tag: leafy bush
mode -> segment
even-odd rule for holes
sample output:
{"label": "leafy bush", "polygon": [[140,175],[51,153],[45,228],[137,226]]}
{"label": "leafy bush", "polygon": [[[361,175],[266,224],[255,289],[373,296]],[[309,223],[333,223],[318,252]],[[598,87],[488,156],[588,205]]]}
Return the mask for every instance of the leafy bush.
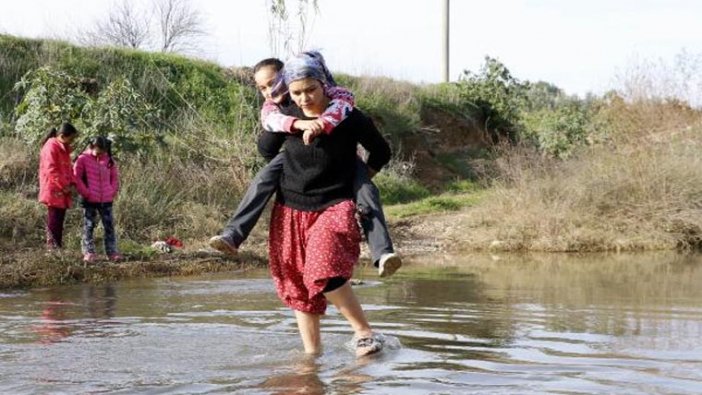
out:
{"label": "leafy bush", "polygon": [[65,121],[72,121],[80,129],[86,126],[82,121],[84,107],[91,99],[81,87],[80,81],[75,77],[65,72],[46,67],[29,73],[22,78],[15,86],[15,91],[25,91],[24,98],[15,110],[18,117],[16,124],[16,130],[19,137],[29,143],[37,143],[49,128],[58,126]]}
{"label": "leafy bush", "polygon": [[554,109],[564,101],[570,100],[565,93],[565,92],[555,85],[547,82],[541,81],[534,83],[527,81],[522,85],[523,94],[525,99],[524,110],[530,112],[550,109]]}
{"label": "leafy bush", "polygon": [[94,82],[103,89],[117,79],[126,79],[150,106],[159,109],[157,128],[175,131],[180,127],[175,121],[184,113],[215,124],[230,125],[227,131],[228,138],[234,132],[254,130],[258,118],[256,91],[240,73],[234,73],[214,63],[173,54],[155,53],[119,48],[87,48],[74,46],[65,42],[50,40],[36,40],[0,35],[0,93],[0,110],[11,123],[15,121],[11,116],[25,91],[9,92],[22,77],[39,68],[46,67]]}
{"label": "leafy bush", "polygon": [[134,89],[129,81],[123,78],[117,78],[95,96],[91,94],[89,86],[93,83],[50,67],[43,67],[29,73],[15,86],[15,90],[26,92],[22,101],[16,109],[17,119],[16,130],[20,138],[32,144],[37,143],[50,127],[56,127],[63,122],[72,122],[78,129],[84,131],[82,138],[83,142],[93,134],[109,135],[114,139],[116,151],[139,151],[153,145],[159,138],[156,128],[147,133],[142,130],[148,127],[157,116],[156,110],[143,100],[142,96]]}
{"label": "leafy bush", "polygon": [[543,109],[533,112],[524,114],[524,129],[523,136],[534,141],[539,148],[543,151],[557,157],[568,157],[576,147],[587,143],[590,121],[589,113],[576,102],[572,102],[564,105],[560,105],[554,109]]}
{"label": "leafy bush", "polygon": [[523,85],[513,77],[505,65],[493,58],[485,57],[485,63],[478,74],[465,70],[458,83],[462,100],[475,106],[481,113],[486,127],[492,134],[495,141],[501,135],[506,135],[512,140],[516,140],[519,130],[521,109],[525,102]]}
{"label": "leafy bush", "polygon": [[159,129],[153,128],[146,130],[158,117],[158,111],[146,102],[127,79],[119,78],[110,83],[99,95],[97,99],[88,101],[84,109],[87,124],[86,131],[90,135],[109,135],[115,144],[116,151],[143,152],[163,140]]}

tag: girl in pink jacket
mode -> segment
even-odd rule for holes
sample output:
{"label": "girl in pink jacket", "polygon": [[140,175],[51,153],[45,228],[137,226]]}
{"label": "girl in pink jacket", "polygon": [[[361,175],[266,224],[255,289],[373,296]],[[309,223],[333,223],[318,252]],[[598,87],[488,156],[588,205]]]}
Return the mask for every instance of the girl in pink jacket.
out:
{"label": "girl in pink jacket", "polygon": [[78,135],[78,131],[69,123],[64,123],[58,131],[53,127],[42,141],[39,165],[39,201],[47,206],[48,212],[46,226],[47,248],[52,250],[62,248],[62,240],[65,216],[66,210],[71,207],[72,202],[71,189],[74,184],[74,180],[70,157],[71,149],[70,145]]}
{"label": "girl in pink jacket", "polygon": [[117,245],[112,208],[113,201],[119,191],[119,175],[117,167],[111,152],[111,141],[104,136],[98,136],[91,139],[88,147],[77,159],[74,166],[74,175],[77,189],[82,198],[82,203],[84,218],[82,240],[81,244],[85,262],[94,262],[97,258],[93,234],[97,223],[97,216],[99,213],[104,229],[104,236],[105,251],[109,260],[118,261],[122,258],[117,249]]}

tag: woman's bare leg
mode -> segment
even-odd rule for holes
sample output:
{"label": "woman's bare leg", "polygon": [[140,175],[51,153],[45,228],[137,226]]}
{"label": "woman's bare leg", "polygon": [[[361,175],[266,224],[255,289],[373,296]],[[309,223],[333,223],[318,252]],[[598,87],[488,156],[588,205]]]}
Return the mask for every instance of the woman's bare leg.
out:
{"label": "woman's bare leg", "polygon": [[320,321],[320,315],[303,312],[295,310],[295,313],[299,330],[303,343],[306,354],[321,354],[321,348]]}
{"label": "woman's bare leg", "polygon": [[351,325],[357,338],[369,337],[373,332],[365,316],[365,314],[353,291],[348,280],[344,285],[330,292],[324,294],[327,299],[332,302],[335,306],[348,321]]}
{"label": "woman's bare leg", "polygon": [[356,341],[356,355],[360,357],[381,351],[383,347],[383,341],[374,336],[371,328],[365,316],[365,314],[353,291],[348,280],[344,285],[330,292],[325,293],[326,298],[332,302],[341,313],[349,322],[354,330]]}

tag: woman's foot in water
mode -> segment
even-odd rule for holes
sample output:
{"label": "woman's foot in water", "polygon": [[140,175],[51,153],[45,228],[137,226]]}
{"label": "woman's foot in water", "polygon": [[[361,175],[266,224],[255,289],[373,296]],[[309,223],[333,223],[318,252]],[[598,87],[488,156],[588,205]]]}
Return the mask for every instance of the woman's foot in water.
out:
{"label": "woman's foot in water", "polygon": [[384,347],[385,342],[383,338],[375,334],[370,334],[372,335],[366,337],[362,337],[355,339],[355,351],[357,357],[361,357],[377,353],[381,351]]}

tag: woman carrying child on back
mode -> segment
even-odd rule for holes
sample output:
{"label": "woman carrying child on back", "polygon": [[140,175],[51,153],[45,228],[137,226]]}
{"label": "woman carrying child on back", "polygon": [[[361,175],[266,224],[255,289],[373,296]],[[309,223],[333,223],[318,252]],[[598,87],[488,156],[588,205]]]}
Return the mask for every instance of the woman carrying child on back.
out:
{"label": "woman carrying child on back", "polygon": [[[324,93],[329,99],[327,106],[318,117],[302,119],[282,111],[294,105],[288,93],[273,97],[272,90],[274,84],[284,66],[283,62],[275,58],[264,59],[256,64],[253,69],[256,86],[265,100],[261,113],[261,122],[266,132],[288,134],[301,134],[305,144],[310,144],[318,137],[332,134],[337,126],[341,123],[353,112],[355,101],[353,94],[344,88],[337,86],[330,73],[321,54],[316,51],[308,51],[298,55],[315,59],[328,77],[324,87]],[[358,210],[361,214],[361,223],[367,239],[372,261],[381,277],[391,276],[402,264],[400,257],[395,253],[380,200],[380,194],[377,188],[371,181],[372,175],[363,161],[359,159],[348,165],[356,168],[356,176],[354,180],[354,193]],[[209,243],[211,247],[231,255],[236,255],[239,247],[250,233],[277,187],[282,173],[283,165],[283,155],[277,155],[269,159],[270,163],[260,170],[245,193],[236,211],[220,234],[211,238]]]}
{"label": "woman carrying child on back", "polygon": [[97,217],[99,213],[104,229],[104,241],[106,257],[113,262],[123,259],[117,248],[112,206],[113,202],[119,191],[119,173],[114,159],[111,152],[111,141],[104,136],[96,136],[91,139],[87,148],[77,159],[74,166],[74,174],[77,189],[82,198],[82,203],[84,221],[81,248],[84,255],[83,261],[90,263],[94,262],[97,258],[94,239],[94,230],[97,224]]}
{"label": "woman carrying child on back", "polygon": [[[331,134],[320,135],[312,140],[308,137],[314,132],[307,130],[301,134],[281,133],[263,133],[259,139],[259,150],[268,160],[276,157],[283,146],[284,163],[269,230],[269,267],[279,297],[284,304],[294,310],[305,352],[318,355],[321,351],[320,317],[326,312],[327,301],[331,301],[350,324],[356,341],[356,356],[362,356],[378,352],[383,349],[383,339],[374,333],[348,281],[358,260],[360,235],[355,219],[354,180],[356,173],[357,144],[361,144],[369,153],[366,165],[372,173],[378,172],[389,160],[391,155],[390,147],[369,118],[354,108]],[[316,54],[303,53],[287,62],[279,77],[280,82],[274,86],[274,91],[287,91],[295,105],[287,111],[297,119],[308,120],[318,119],[329,105],[331,99],[325,93],[325,87],[333,81],[321,57]]]}

